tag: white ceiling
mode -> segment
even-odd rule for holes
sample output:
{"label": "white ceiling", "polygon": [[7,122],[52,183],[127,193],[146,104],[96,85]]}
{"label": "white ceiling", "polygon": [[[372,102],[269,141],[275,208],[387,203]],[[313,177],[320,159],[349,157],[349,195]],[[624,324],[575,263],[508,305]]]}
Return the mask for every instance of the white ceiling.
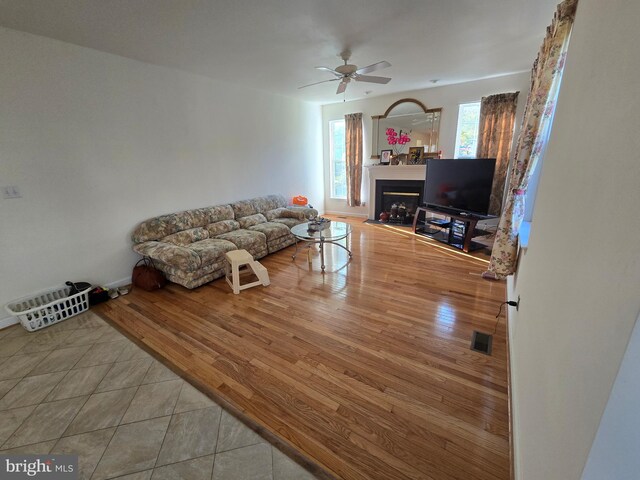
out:
{"label": "white ceiling", "polygon": [[344,96],[335,94],[338,81],[298,90],[299,86],[331,78],[331,74],[316,70],[314,66],[336,67],[342,63],[338,55],[347,46],[352,52],[351,62],[361,67],[383,60],[389,61],[393,66],[372,74],[393,77],[389,84],[352,83],[347,90],[346,100],[362,98],[368,90],[374,96],[434,86],[429,80],[437,79],[440,85],[529,70],[559,0],[186,0],[0,0],[0,25],[155,64],[173,67],[225,81],[322,104],[342,101]]}

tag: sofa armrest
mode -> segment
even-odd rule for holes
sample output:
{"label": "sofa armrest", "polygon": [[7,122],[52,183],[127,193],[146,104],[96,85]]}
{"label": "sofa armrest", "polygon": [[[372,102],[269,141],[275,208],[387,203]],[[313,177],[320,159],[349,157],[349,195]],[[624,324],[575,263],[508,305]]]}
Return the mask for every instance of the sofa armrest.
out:
{"label": "sofa armrest", "polygon": [[298,206],[287,206],[286,209],[298,212],[302,211],[305,218],[315,217],[318,216],[318,210],[314,208]]}
{"label": "sofa armrest", "polygon": [[150,257],[152,259],[186,272],[192,272],[201,267],[201,261],[200,257],[195,251],[190,248],[169,243],[154,241],[149,241],[134,245],[133,250],[141,255]]}

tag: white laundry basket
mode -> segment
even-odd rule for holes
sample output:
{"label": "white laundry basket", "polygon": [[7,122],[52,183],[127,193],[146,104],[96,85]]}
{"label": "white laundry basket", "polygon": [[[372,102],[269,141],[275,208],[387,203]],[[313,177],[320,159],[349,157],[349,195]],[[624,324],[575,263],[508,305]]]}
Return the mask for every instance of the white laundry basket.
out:
{"label": "white laundry basket", "polygon": [[5,306],[6,310],[12,315],[17,316],[24,328],[31,332],[35,331],[54,324],[88,310],[89,306],[88,294],[91,289],[91,286],[73,295],[69,296],[71,288],[68,286],[58,288],[46,291],[30,296],[15,300]]}

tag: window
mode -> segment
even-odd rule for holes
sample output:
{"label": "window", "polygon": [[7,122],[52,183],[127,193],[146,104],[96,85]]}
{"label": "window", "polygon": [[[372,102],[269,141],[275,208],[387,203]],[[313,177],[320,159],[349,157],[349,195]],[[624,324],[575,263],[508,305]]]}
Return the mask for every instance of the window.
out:
{"label": "window", "polygon": [[454,154],[454,158],[475,158],[477,150],[479,124],[480,106],[480,102],[460,104],[459,111],[455,147]]}
{"label": "window", "polygon": [[329,122],[329,148],[331,172],[331,198],[340,199],[346,199],[347,193],[346,165],[345,152],[345,120],[335,120]]}

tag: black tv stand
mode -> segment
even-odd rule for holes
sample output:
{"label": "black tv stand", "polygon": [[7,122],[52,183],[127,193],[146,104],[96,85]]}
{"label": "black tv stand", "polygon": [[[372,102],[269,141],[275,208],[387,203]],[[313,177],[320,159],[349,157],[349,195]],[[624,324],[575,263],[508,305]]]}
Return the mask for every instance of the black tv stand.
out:
{"label": "black tv stand", "polygon": [[[454,213],[440,209],[429,207],[419,207],[415,212],[413,226],[414,233],[428,237],[447,244],[468,253],[475,250],[486,248],[486,245],[481,244],[472,240],[474,237],[489,234],[487,232],[476,229],[477,222],[484,218],[465,213]],[[428,212],[444,216],[445,218],[427,218]]]}

